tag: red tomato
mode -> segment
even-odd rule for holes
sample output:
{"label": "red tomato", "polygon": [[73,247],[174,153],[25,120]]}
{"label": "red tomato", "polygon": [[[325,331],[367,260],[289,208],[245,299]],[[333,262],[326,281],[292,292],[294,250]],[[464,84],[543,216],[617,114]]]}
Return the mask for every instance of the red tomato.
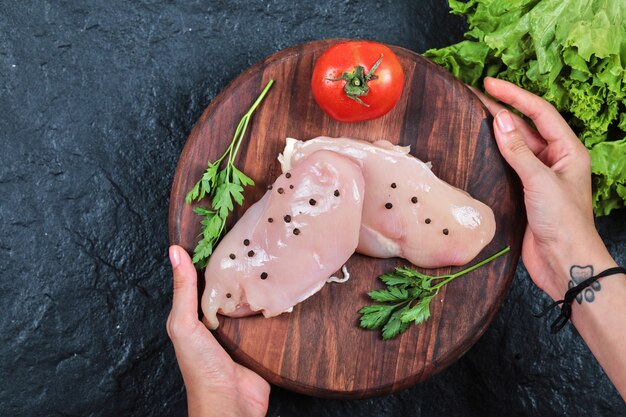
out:
{"label": "red tomato", "polygon": [[351,41],[337,44],[327,49],[317,61],[313,73],[311,84],[314,97],[319,106],[330,116],[340,122],[354,122],[374,119],[382,116],[391,110],[400,98],[404,83],[404,75],[401,64],[395,54],[385,45],[369,41]]}

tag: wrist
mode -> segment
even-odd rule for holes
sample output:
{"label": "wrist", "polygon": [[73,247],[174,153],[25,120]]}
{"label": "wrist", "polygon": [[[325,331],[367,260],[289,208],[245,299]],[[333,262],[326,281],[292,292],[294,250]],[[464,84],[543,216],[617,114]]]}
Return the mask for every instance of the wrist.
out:
{"label": "wrist", "polygon": [[222,390],[218,389],[209,391],[187,391],[188,417],[254,417],[264,415],[267,410],[267,404],[265,404],[265,409],[261,412],[262,406],[257,407],[258,404],[255,404],[253,396],[238,394],[236,390]]}
{"label": "wrist", "polygon": [[[549,282],[551,285],[546,286],[545,291],[555,301],[563,298],[567,290],[572,287],[577,285],[585,279],[597,274],[602,271],[617,265],[607,249],[599,235],[594,229],[592,233],[587,234],[584,239],[577,240],[573,243],[569,245],[562,245],[564,249],[552,255],[552,260],[553,275]],[[577,301],[585,295],[582,294]]]}
{"label": "wrist", "polygon": [[213,397],[210,393],[196,393],[187,389],[186,396],[187,394],[188,417],[209,417],[218,415],[218,411],[215,407],[219,404],[218,399]]}
{"label": "wrist", "polygon": [[232,399],[231,397],[232,393],[218,387],[202,387],[198,385],[190,384],[186,383],[186,393],[189,417],[197,417],[230,416],[233,409]]}

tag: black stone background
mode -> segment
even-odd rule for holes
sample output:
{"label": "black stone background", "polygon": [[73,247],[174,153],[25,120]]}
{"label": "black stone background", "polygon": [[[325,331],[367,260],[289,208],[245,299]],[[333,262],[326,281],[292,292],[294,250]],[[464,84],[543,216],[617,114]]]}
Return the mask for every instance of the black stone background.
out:
{"label": "black stone background", "polygon": [[[0,6],[0,348],[0,416],[173,416],[186,414],[184,390],[164,324],[171,304],[171,273],[167,258],[167,215],[170,186],[178,156],[195,121],[210,101],[238,74],[267,55],[301,42],[330,37],[365,37],[420,51],[457,42],[464,31],[464,20],[449,15],[446,1],[327,1],[162,1],[1,1]],[[359,401],[329,401],[302,396],[274,387],[270,398],[269,416],[609,416],[626,415],[624,403],[571,326],[556,336],[548,335],[546,323],[530,316],[549,300],[533,285],[521,264],[507,298],[490,329],[461,360],[429,381],[391,396]],[[610,250],[622,265],[626,264],[626,214],[623,210],[597,222]]]}

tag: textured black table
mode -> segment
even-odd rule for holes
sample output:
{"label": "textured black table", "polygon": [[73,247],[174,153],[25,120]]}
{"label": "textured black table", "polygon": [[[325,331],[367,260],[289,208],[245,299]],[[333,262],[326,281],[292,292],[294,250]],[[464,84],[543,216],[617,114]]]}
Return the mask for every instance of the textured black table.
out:
{"label": "textured black table", "polygon": [[[171,300],[171,273],[167,259],[167,211],[170,186],[178,155],[192,126],[211,99],[234,77],[258,60],[285,47],[315,39],[333,37],[365,37],[421,51],[459,41],[465,27],[462,20],[448,15],[445,0],[417,1],[187,1],[85,2],[4,0],[0,6],[0,312],[0,416],[168,416],[185,414],[184,389],[164,326]],[[548,300],[532,284],[521,265],[507,299],[488,332],[459,362],[425,383],[391,396],[361,401],[323,401],[272,388],[269,416],[477,416],[528,415],[611,416],[626,415],[624,403],[571,326],[555,337],[548,335],[546,324],[531,317]],[[622,210],[598,221],[602,235],[620,264],[626,264],[626,212]]]}

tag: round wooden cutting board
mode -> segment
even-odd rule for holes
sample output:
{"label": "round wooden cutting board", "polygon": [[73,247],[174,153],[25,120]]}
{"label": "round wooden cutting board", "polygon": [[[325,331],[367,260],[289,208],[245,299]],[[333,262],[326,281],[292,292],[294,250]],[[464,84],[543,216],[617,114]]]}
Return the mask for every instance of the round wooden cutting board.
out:
{"label": "round wooden cutting board", "polygon": [[[390,113],[376,120],[352,124],[334,122],[317,106],[310,90],[310,80],[315,61],[325,49],[340,40],[324,40],[301,45],[274,54],[236,78],[206,109],[192,131],[180,157],[173,182],[169,215],[170,241],[193,252],[200,230],[199,218],[184,201],[185,195],[199,178],[209,161],[218,158],[228,146],[240,119],[269,80],[276,82],[253,117],[236,162],[237,166],[255,180],[256,186],[246,188],[244,205],[232,216],[235,222],[253,202],[258,201],[281,172],[277,157],[288,136],[304,140],[319,136],[344,136],[371,141],[386,139],[394,143],[411,146],[411,153],[424,161],[431,161],[434,173],[447,182],[468,192],[491,207],[495,214],[497,229],[494,239],[472,263],[482,260],[510,244],[511,252],[444,287],[431,306],[431,319],[419,326],[412,325],[406,333],[391,341],[382,341],[379,331],[359,329],[359,309],[368,303],[367,291],[383,287],[378,275],[407,263],[398,259],[376,259],[354,254],[347,263],[352,278],[345,284],[326,284],[322,290],[294,308],[292,313],[269,319],[258,316],[239,319],[220,318],[220,327],[214,334],[235,360],[258,373],[271,383],[300,393],[327,398],[362,398],[390,393],[427,379],[451,364],[467,351],[485,331],[503,300],[513,277],[520,252],[525,221],[521,192],[516,178],[499,154],[493,136],[492,119],[482,105],[469,90],[446,71],[413,52],[392,46],[405,70],[405,87],[399,102]],[[428,271],[433,274],[449,273],[450,268]]]}

